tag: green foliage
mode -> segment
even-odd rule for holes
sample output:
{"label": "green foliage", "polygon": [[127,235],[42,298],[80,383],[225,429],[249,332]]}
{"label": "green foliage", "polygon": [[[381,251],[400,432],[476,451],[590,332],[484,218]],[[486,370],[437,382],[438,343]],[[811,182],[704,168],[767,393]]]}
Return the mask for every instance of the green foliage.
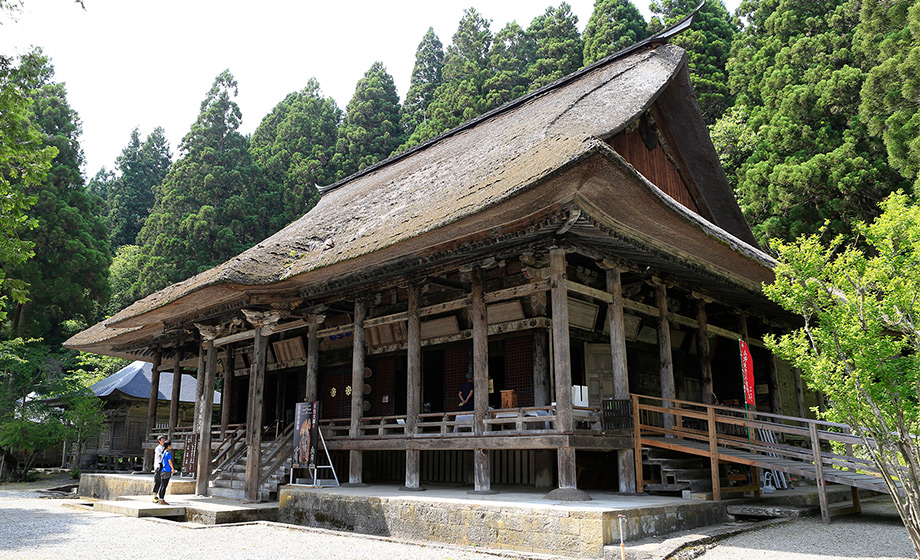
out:
{"label": "green foliage", "polygon": [[629,0],[595,0],[594,9],[583,34],[584,41],[583,62],[587,65],[621,50],[643,39],[647,36],[646,22],[636,6]]}
{"label": "green foliage", "polygon": [[871,134],[884,140],[889,164],[917,187],[920,183],[920,144],[917,140],[920,135],[920,107],[917,102],[920,91],[920,4],[913,2],[883,2],[867,0],[862,3],[857,36],[857,49],[874,63],[863,85],[860,96],[860,109],[862,118]]}
{"label": "green foliage", "polygon": [[[770,349],[801,369],[810,386],[825,393],[830,402],[829,419],[849,424],[860,437],[874,439],[879,446],[867,446],[882,472],[917,552],[920,556],[920,520],[914,514],[920,507],[920,322],[920,300],[920,208],[898,192],[881,204],[882,213],[871,225],[859,224],[856,228],[869,248],[865,250],[839,236],[825,246],[818,235],[805,236],[794,243],[774,242],[779,258],[775,283],[764,288],[767,297],[802,318],[804,326],[783,337],[767,339]],[[900,496],[894,485],[903,484],[907,496]]]}
{"label": "green foliage", "polygon": [[[793,0],[753,0],[744,2],[739,9],[748,26],[736,36],[729,65],[731,87],[737,98],[738,110],[729,117],[749,129],[737,137],[754,138],[753,150],[736,167],[725,170],[737,180],[736,194],[757,238],[763,242],[775,237],[790,240],[804,233],[813,233],[827,220],[829,234],[852,233],[855,222],[875,215],[878,202],[902,183],[886,164],[881,144],[869,137],[857,111],[865,73],[861,66],[864,60],[854,54],[852,43],[857,11],[853,0],[824,0],[804,4]],[[738,162],[746,149],[735,153]]]}
{"label": "green foliage", "polygon": [[20,265],[33,256],[34,243],[24,234],[37,226],[38,221],[28,213],[38,199],[31,189],[43,181],[57,152],[54,146],[43,146],[41,134],[33,124],[30,92],[43,73],[43,64],[33,56],[23,57],[16,66],[13,60],[0,56],[0,324],[6,319],[4,301],[9,295],[15,305],[27,302],[26,282],[6,275],[10,266]]}
{"label": "green foliage", "polygon": [[250,147],[253,160],[263,168],[274,189],[267,193],[267,199],[258,204],[262,208],[270,208],[267,212],[270,218],[267,229],[272,233],[306,213],[319,200],[315,185],[329,185],[337,179],[337,170],[333,164],[338,127],[343,115],[332,98],[323,97],[318,81],[311,78],[302,90],[288,94],[262,121],[253,134]]}
{"label": "green foliage", "polygon": [[536,17],[528,28],[527,33],[537,45],[533,62],[527,70],[527,78],[531,85],[529,89],[535,89],[554,81],[579,69],[582,65],[584,44],[577,28],[578,18],[572,12],[569,4],[562,2],[558,8],[548,7],[544,14]]}
{"label": "green foliage", "polygon": [[[705,0],[694,18],[691,29],[674,37],[670,42],[687,50],[692,82],[706,124],[712,124],[732,103],[728,85],[728,73],[726,66],[730,55],[732,40],[737,31],[737,27],[721,0]],[[653,0],[650,9],[663,18],[663,28],[672,25],[690,14],[700,3],[696,0]]]}
{"label": "green foliage", "polygon": [[392,77],[386,70],[382,62],[377,61],[373,64],[358,83],[354,95],[346,108],[346,117],[338,131],[338,138],[333,166],[339,169],[339,178],[343,178],[386,158],[405,140],[400,125],[400,112],[399,97]]}
{"label": "green foliage", "polygon": [[434,98],[435,92],[442,82],[442,73],[444,56],[443,45],[430,26],[417,48],[415,62],[408,91],[402,108],[401,123],[404,132],[409,135],[422,123],[426,120],[425,112]]}
{"label": "green foliage", "polygon": [[[239,107],[232,99],[237,93],[237,83],[228,70],[217,76],[202,104],[200,114],[180,145],[180,158],[170,168],[164,181],[155,191],[155,205],[137,239],[143,248],[142,268],[138,282],[139,295],[144,295],[208,269],[229,259],[274,232],[273,227],[281,201],[272,199],[270,187],[260,167],[254,164],[250,155],[248,139],[237,131],[242,117]],[[272,206],[259,206],[262,202]]]}
{"label": "green foliage", "polygon": [[534,60],[536,48],[536,43],[531,35],[526,33],[517,23],[513,22],[508,24],[494,37],[489,57],[490,65],[494,73],[485,81],[484,88],[487,109],[492,109],[526,93],[530,88],[527,73]]}
{"label": "green foliage", "polygon": [[29,211],[37,224],[36,228],[22,234],[23,239],[40,249],[33,258],[7,268],[9,275],[29,284],[31,303],[17,303],[10,328],[17,335],[50,337],[53,342],[59,338],[58,325],[65,319],[79,316],[93,320],[99,304],[108,297],[107,270],[110,260],[106,229],[102,217],[103,200],[86,192],[81,171],[83,158],[78,139],[82,129],[78,116],[68,104],[64,85],[52,81],[53,69],[39,49],[26,56],[29,64],[38,69],[39,78],[32,85],[31,120],[41,133],[44,146],[52,148],[56,155],[44,180],[36,185],[15,187],[38,201]]}
{"label": "green foliage", "polygon": [[117,248],[109,270],[109,280],[111,295],[104,309],[105,316],[111,316],[140,298],[142,294],[138,281],[143,267],[142,264],[144,256],[140,246],[136,245],[123,245]]}
{"label": "green foliage", "polygon": [[400,149],[405,149],[420,143],[481,114],[487,109],[485,94],[485,84],[492,74],[489,57],[493,38],[489,22],[473,8],[465,10],[457,31],[452,38],[452,44],[448,46],[442,73],[443,81],[434,94],[434,99],[427,109],[427,120],[418,126],[404,145]]}
{"label": "green foliage", "polygon": [[153,189],[163,181],[171,163],[171,153],[164,129],[157,126],[142,144],[137,127],[132,131],[129,143],[122,151],[116,162],[119,175],[105,184],[105,199],[108,203],[108,225],[111,245],[113,249],[135,242],[138,234],[154,203]]}

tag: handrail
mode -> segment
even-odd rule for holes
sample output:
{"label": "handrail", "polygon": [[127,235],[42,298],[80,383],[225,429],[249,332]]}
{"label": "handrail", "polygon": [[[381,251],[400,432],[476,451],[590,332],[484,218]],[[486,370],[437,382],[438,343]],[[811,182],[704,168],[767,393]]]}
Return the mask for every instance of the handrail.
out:
{"label": "handrail", "polygon": [[[259,486],[261,487],[264,483],[282,464],[293,449],[293,445],[291,437],[294,429],[294,423],[290,423],[284,430],[272,443],[269,447],[268,452],[263,457],[259,472]],[[283,449],[288,449],[288,453],[282,453]]]}

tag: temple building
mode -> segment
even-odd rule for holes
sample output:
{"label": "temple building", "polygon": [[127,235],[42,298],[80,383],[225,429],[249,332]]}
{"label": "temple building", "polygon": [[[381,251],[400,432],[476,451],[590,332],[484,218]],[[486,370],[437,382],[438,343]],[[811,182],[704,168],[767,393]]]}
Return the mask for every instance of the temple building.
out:
{"label": "temple building", "polygon": [[[803,390],[798,374],[763,348],[763,335],[789,327],[793,319],[762,295],[761,285],[772,281],[774,260],[759,248],[735,200],[694,99],[686,52],[667,42],[668,32],[637,44],[326,188],[316,207],[279,232],[223,264],[153,294],[68,340],[67,348],[153,362],[159,370],[196,370],[198,410],[210,410],[216,378],[222,379],[221,425],[197,421],[198,492],[206,495],[216,467],[214,455],[230,424],[244,424],[245,437],[220,449],[222,456],[246,456],[245,496],[257,500],[291,446],[264,452],[263,440],[288,435],[297,401],[320,401],[322,432],[342,481],[357,484],[397,482],[412,490],[436,483],[456,483],[483,494],[502,484],[548,488],[551,496],[578,499],[584,487],[634,492],[643,466],[632,437],[631,394],[704,403],[742,404],[739,339],[752,348],[758,409],[803,417],[819,396]],[[474,409],[461,411],[459,394],[469,372],[472,376]]]}

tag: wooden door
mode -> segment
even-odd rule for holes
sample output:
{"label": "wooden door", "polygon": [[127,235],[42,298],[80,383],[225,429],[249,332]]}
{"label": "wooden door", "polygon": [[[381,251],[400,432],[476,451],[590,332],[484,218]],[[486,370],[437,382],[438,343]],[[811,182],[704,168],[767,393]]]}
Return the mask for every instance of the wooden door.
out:
{"label": "wooden door", "polygon": [[585,359],[585,376],[588,388],[588,403],[590,407],[600,407],[603,398],[613,398],[613,378],[611,353],[609,344],[586,344],[584,345]]}

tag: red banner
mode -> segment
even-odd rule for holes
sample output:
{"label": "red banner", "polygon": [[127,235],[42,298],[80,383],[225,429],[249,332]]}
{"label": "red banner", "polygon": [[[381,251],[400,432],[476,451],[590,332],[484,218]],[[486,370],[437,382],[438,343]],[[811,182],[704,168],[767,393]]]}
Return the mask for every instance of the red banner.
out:
{"label": "red banner", "polygon": [[756,409],[755,386],[752,357],[748,346],[743,340],[739,339],[739,343],[744,392],[746,404],[752,407]]}

